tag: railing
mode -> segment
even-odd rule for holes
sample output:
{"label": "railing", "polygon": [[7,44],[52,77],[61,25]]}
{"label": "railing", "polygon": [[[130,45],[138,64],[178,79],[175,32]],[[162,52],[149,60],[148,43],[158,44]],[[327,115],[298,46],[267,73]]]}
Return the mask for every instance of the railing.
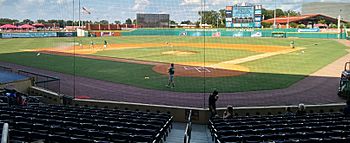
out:
{"label": "railing", "polygon": [[3,126],[2,135],[1,139],[1,143],[8,143],[8,136],[9,138],[8,130],[9,126],[8,123],[4,123]]}
{"label": "railing", "polygon": [[191,136],[192,126],[191,115],[192,117],[192,110],[190,110],[187,118],[187,123],[184,135],[184,143],[190,143]]}
{"label": "railing", "polygon": [[56,77],[54,77],[47,75],[40,74],[27,71],[22,70],[18,70],[18,74],[34,78],[34,82],[35,86],[36,86],[52,91],[57,93],[60,94],[60,79]]}
{"label": "railing", "polygon": [[5,71],[12,72],[12,69],[8,67],[2,66],[0,66],[0,70]]}

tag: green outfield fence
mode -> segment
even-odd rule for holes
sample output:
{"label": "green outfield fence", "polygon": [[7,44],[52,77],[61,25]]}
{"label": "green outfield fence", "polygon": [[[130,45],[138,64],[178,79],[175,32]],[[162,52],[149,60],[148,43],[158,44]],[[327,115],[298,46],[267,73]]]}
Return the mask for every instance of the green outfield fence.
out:
{"label": "green outfield fence", "polygon": [[[339,34],[335,33],[331,33],[311,32],[298,32],[298,29],[292,28],[290,29],[137,29],[132,31],[122,32],[121,31],[121,36],[208,36],[212,37],[216,36],[225,37],[274,37],[274,33],[284,33],[285,37],[287,38],[291,37],[304,38],[318,38],[333,39],[337,39]],[[345,32],[339,35],[340,40],[341,39],[346,39],[346,34]]]}
{"label": "green outfield fence", "polygon": [[[347,33],[345,32],[341,34],[333,33],[309,32],[298,32],[298,29],[292,28],[290,29],[137,29],[130,31],[125,31],[121,32],[120,36],[197,36],[220,37],[276,37],[273,33],[283,33],[285,38],[293,37],[300,38],[315,38],[334,39],[338,39],[338,35],[340,39],[347,39]],[[76,37],[78,32],[23,32],[21,33],[0,33],[0,38],[28,38],[49,37]]]}

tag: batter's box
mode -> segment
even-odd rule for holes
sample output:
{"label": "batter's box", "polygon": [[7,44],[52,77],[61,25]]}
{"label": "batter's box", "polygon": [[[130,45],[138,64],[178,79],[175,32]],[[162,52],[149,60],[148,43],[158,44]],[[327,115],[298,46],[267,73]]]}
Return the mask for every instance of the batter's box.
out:
{"label": "batter's box", "polygon": [[190,71],[191,70],[195,70],[201,73],[204,72],[211,72],[208,68],[204,67],[190,67],[184,66],[184,69]]}

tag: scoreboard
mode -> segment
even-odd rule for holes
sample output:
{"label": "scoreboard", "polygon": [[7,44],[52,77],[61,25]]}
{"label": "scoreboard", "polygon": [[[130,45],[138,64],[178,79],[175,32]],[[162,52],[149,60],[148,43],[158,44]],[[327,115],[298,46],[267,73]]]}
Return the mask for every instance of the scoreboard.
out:
{"label": "scoreboard", "polygon": [[229,28],[260,28],[262,19],[261,17],[262,13],[262,6],[260,5],[240,4],[242,5],[226,6],[226,27]]}

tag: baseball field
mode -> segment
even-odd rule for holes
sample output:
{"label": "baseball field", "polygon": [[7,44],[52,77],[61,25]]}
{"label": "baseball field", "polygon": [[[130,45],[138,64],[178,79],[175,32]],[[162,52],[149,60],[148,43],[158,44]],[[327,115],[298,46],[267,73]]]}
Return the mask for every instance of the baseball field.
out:
{"label": "baseball field", "polygon": [[[37,38],[15,39],[0,39],[0,61],[41,69],[79,76],[150,89],[169,91],[198,93],[203,92],[211,92],[214,88],[227,93],[263,90],[279,89],[286,88],[299,81],[316,71],[347,54],[347,47],[333,40],[319,39],[303,39],[255,38],[209,37],[152,36],[129,36],[131,37],[61,38]],[[171,63],[175,63],[175,88],[165,88],[168,78],[167,69]],[[296,48],[291,48],[290,43],[294,39]],[[107,48],[103,47],[104,41],[108,42]]]}

